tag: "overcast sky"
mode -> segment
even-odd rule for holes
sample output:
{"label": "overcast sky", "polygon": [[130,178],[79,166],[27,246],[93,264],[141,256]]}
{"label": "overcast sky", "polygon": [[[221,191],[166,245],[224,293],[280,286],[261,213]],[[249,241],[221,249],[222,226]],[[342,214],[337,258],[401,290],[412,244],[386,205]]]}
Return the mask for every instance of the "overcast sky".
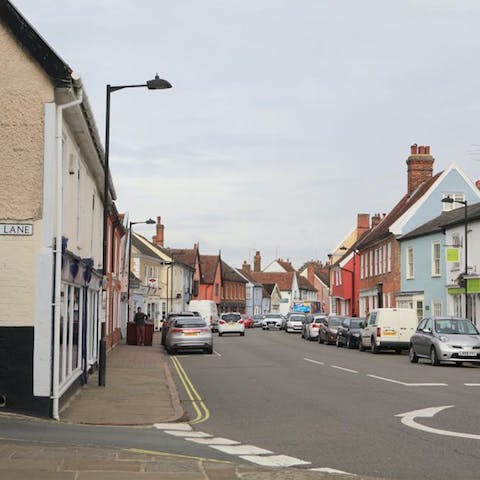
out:
{"label": "overcast sky", "polygon": [[[235,267],[260,249],[264,265],[276,257],[289,258],[298,267],[308,259],[324,259],[355,225],[357,213],[388,212],[407,191],[406,162],[411,144],[430,145],[436,173],[456,161],[472,180],[480,179],[480,63],[480,1],[474,0],[44,0],[13,0],[14,4],[60,56],[83,78],[101,135],[104,139],[105,85],[134,84],[153,78],[156,72],[173,84],[173,89],[153,92],[146,89],[121,90],[112,94],[110,160],[120,211],[128,211],[133,221],[162,216],[167,246],[189,248],[197,241],[203,254],[222,252],[222,258]],[[150,237],[154,230],[138,226],[136,230]]]}

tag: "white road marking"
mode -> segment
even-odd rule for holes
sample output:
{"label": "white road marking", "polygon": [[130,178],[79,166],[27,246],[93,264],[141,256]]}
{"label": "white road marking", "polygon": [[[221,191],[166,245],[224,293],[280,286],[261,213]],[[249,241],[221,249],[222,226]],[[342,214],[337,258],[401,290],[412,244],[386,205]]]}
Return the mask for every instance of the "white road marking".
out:
{"label": "white road marking", "polygon": [[334,365],[331,365],[331,367],[337,369],[348,372],[353,373],[358,373],[358,371],[342,367]]}
{"label": "white road marking", "polygon": [[338,474],[356,476],[356,474],[355,474],[339,470],[326,467],[321,467],[323,468],[312,468],[307,470],[312,471],[316,471],[325,473]]}
{"label": "white road marking", "polygon": [[250,455],[241,455],[240,458],[259,465],[269,467],[289,467],[299,465],[306,465],[311,464],[311,462],[307,462],[294,457],[283,455],[262,456]]}
{"label": "white road marking", "polygon": [[388,382],[397,384],[405,386],[415,386],[413,387],[422,386],[448,386],[448,384],[444,383],[408,383],[383,377],[378,376],[369,374],[367,374],[367,376],[373,378],[381,380]]}
{"label": "white road marking", "polygon": [[165,430],[172,430],[191,431],[192,427],[187,423],[156,423],[158,424],[154,424],[154,427],[158,429]]}
{"label": "white road marking", "polygon": [[185,438],[185,440],[196,443],[200,444],[209,445],[238,445],[241,443],[236,441],[220,437],[215,437],[211,438]]}
{"label": "white road marking", "polygon": [[305,361],[320,365],[324,365],[326,363],[317,361],[307,358],[304,358]]}
{"label": "white road marking", "polygon": [[433,407],[404,413],[395,415],[397,417],[401,417],[401,421],[404,425],[423,431],[439,435],[480,440],[480,435],[476,434],[472,434],[442,430],[422,425],[416,422],[414,418],[418,417],[431,418],[436,414],[445,409],[454,407],[451,405],[449,406]]}
{"label": "white road marking", "polygon": [[274,452],[254,446],[250,445],[227,446],[215,445],[210,445],[210,448],[213,448],[227,454],[234,455],[256,455],[271,454]]}
{"label": "white road marking", "polygon": [[480,386],[480,383],[466,383],[463,385],[468,386]]}
{"label": "white road marking", "polygon": [[220,353],[215,350],[214,349],[214,354],[220,357],[222,356]]}
{"label": "white road marking", "polygon": [[213,436],[209,434],[204,432],[188,431],[177,431],[179,430],[174,431],[170,431],[166,430],[165,433],[175,436],[179,437],[198,438],[204,438],[211,437]]}

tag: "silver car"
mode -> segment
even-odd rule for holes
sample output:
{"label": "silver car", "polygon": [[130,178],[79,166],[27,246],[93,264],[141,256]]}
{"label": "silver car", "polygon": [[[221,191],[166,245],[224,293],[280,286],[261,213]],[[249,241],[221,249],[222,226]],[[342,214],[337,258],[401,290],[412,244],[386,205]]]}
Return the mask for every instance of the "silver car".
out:
{"label": "silver car", "polygon": [[175,317],[171,324],[165,339],[165,348],[169,354],[174,354],[179,350],[202,350],[206,353],[213,354],[213,336],[210,326],[199,316],[186,316],[184,317]]}
{"label": "silver car", "polygon": [[411,336],[409,354],[411,363],[417,363],[420,358],[429,358],[432,365],[436,366],[444,361],[455,362],[460,365],[463,362],[480,362],[480,333],[475,326],[470,320],[464,318],[444,317],[433,317],[424,319],[420,322],[415,333]]}

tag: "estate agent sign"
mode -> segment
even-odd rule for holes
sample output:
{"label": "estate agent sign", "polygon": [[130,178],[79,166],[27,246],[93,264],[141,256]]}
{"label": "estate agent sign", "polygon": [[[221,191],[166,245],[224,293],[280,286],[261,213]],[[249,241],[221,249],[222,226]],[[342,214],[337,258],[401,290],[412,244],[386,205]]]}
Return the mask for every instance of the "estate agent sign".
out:
{"label": "estate agent sign", "polygon": [[30,236],[33,235],[33,224],[24,224],[4,223],[0,223],[0,235],[26,236]]}

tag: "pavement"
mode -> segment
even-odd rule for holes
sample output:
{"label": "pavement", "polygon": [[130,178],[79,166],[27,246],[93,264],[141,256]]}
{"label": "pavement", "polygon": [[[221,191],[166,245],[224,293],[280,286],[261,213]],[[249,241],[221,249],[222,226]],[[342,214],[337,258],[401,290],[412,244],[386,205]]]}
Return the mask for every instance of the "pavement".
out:
{"label": "pavement", "polygon": [[[145,452],[115,448],[83,447],[52,443],[0,439],[0,479],[5,480],[142,480],[230,480],[234,479],[249,480],[299,480],[355,478],[361,480],[373,477],[349,476],[312,471],[296,468],[267,468],[211,459],[168,454],[163,452]],[[160,343],[160,333],[156,332],[152,346],[134,346],[123,344],[117,346],[107,355],[106,386],[99,388],[97,374],[90,376],[88,384],[81,388],[60,412],[60,422],[79,424],[122,426],[150,426],[156,423],[187,422],[188,418],[183,408],[170,370],[168,357]]]}

